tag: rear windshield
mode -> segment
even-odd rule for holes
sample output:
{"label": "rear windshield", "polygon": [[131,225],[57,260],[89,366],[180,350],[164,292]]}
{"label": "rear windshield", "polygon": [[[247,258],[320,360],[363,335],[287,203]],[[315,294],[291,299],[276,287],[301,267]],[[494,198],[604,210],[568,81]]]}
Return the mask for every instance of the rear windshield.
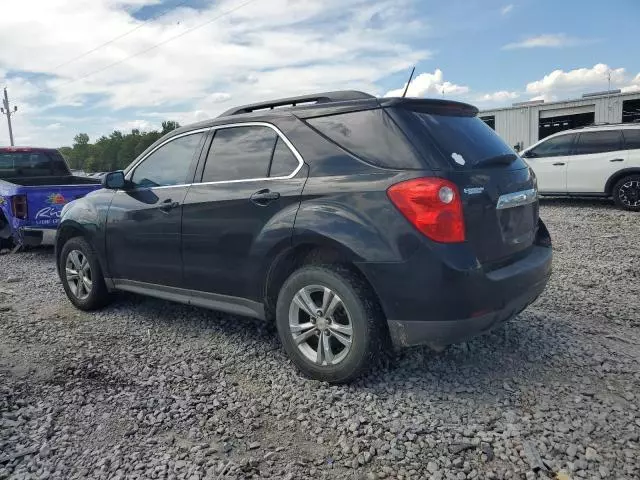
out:
{"label": "rear windshield", "polygon": [[59,176],[70,175],[63,158],[56,152],[38,151],[5,151],[0,153],[0,179],[24,177]]}
{"label": "rear windshield", "polygon": [[434,144],[451,165],[461,168],[468,168],[517,163],[524,167],[525,165],[512,148],[507,145],[487,124],[478,117],[435,114],[405,110],[406,114],[405,119],[409,125],[414,136],[421,137],[421,132],[428,137],[420,140],[425,148],[433,148]]}

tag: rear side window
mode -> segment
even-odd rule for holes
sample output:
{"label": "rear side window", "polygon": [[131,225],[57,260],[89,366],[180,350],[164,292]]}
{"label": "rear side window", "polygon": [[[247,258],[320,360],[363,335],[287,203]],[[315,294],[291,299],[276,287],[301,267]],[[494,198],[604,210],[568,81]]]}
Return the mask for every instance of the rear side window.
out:
{"label": "rear side window", "polygon": [[70,175],[63,158],[57,152],[37,151],[16,151],[12,152],[0,152],[0,178],[25,177],[59,176]]}
{"label": "rear side window", "polygon": [[282,139],[278,137],[273,154],[269,175],[271,177],[281,177],[288,176],[295,171],[299,164],[297,159],[293,153]]}
{"label": "rear side window", "polygon": [[640,149],[640,128],[636,129],[624,129],[623,132],[625,143],[626,149]]}
{"label": "rear side window", "polygon": [[577,155],[592,154],[614,151],[622,149],[622,141],[621,132],[618,130],[605,130],[607,131],[587,132],[580,133],[576,146],[575,152]]}
{"label": "rear side window", "polygon": [[515,162],[522,162],[514,151],[496,134],[494,130],[478,117],[472,116],[450,115],[411,111],[413,130],[420,129],[433,141],[440,152],[447,160],[449,164],[461,168],[469,168],[486,166],[496,164],[507,164]]}
{"label": "rear side window", "polygon": [[[218,129],[215,133],[207,158],[203,174],[202,182],[209,182],[254,179],[267,177],[272,154],[278,136],[273,129],[261,126],[243,126]],[[292,173],[293,169],[286,174]]]}
{"label": "rear side window", "polygon": [[416,168],[416,155],[412,150],[406,137],[399,127],[383,109],[374,109],[307,119],[307,122],[314,128],[347,151],[360,159],[377,166],[388,168]]}
{"label": "rear side window", "polygon": [[567,134],[548,139],[527,152],[527,157],[535,158],[538,157],[548,157],[565,156],[569,155],[576,135],[574,134]]}

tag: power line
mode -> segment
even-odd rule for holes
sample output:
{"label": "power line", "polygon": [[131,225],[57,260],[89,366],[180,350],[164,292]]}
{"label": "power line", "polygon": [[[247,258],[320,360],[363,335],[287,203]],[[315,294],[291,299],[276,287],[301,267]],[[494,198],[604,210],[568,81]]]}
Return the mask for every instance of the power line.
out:
{"label": "power line", "polygon": [[121,39],[127,36],[141,28],[147,23],[160,17],[172,10],[181,7],[190,1],[188,0],[184,0],[172,7],[165,9],[156,15],[146,19],[136,27],[97,46],[71,59],[56,66],[51,70],[52,72],[57,70],[95,52],[100,49]]}
{"label": "power line", "polygon": [[234,12],[256,1],[257,0],[249,0],[237,6],[222,13],[221,14],[193,27],[188,29],[183,32],[168,39],[136,53],[98,69],[90,72],[82,76],[60,84],[58,87],[65,86],[79,81],[106,70],[155,49],[169,42],[184,36],[196,30],[212,23],[217,20]]}
{"label": "power line", "polygon": [[5,86],[4,91],[4,97],[2,101],[3,106],[0,110],[0,113],[7,115],[8,128],[10,140],[10,145],[14,147],[14,140],[12,127],[11,116],[17,112],[17,106],[13,106],[13,111],[10,106],[7,89]]}

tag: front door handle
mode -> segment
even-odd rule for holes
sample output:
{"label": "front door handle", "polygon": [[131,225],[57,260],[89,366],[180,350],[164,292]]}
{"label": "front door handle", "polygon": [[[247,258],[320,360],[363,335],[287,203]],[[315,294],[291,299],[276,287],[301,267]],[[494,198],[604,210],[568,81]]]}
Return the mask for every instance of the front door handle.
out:
{"label": "front door handle", "polygon": [[556,162],[552,164],[554,165],[552,166],[562,166],[566,164],[563,162]]}
{"label": "front door handle", "polygon": [[163,202],[159,208],[162,211],[167,213],[171,210],[176,208],[180,206],[180,202],[172,201],[172,199],[168,199]]}
{"label": "front door handle", "polygon": [[610,162],[622,162],[625,160],[621,158],[617,158],[615,159],[611,159]]}
{"label": "front door handle", "polygon": [[280,199],[280,194],[277,192],[273,192],[268,189],[264,189],[258,191],[251,195],[250,200],[255,204],[261,206],[265,206],[274,201]]}

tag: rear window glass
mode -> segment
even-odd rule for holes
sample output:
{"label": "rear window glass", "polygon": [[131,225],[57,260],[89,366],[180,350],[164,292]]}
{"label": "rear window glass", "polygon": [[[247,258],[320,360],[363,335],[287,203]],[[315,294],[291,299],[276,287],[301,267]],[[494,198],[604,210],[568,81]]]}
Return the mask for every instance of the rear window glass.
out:
{"label": "rear window glass", "polygon": [[307,122],[321,133],[355,156],[369,163],[386,168],[420,168],[421,164],[404,134],[399,127],[383,109],[374,109],[307,119]]}
{"label": "rear window glass", "polygon": [[34,177],[51,176],[59,176],[70,175],[62,157],[54,152],[32,151],[16,151],[14,152],[0,152],[0,178]]}
{"label": "rear window glass", "polygon": [[626,149],[640,149],[640,128],[637,129],[624,129],[623,132],[625,143]]}
{"label": "rear window glass", "polygon": [[621,132],[618,130],[603,130],[605,131],[587,132],[580,133],[576,146],[576,155],[603,153],[613,151],[621,150],[622,146],[622,141]]}
{"label": "rear window glass", "polygon": [[466,167],[485,166],[494,163],[498,164],[516,161],[522,162],[514,151],[479,117],[432,114],[423,112],[409,112],[413,117],[413,130],[417,126],[424,130],[451,164],[462,168]]}

